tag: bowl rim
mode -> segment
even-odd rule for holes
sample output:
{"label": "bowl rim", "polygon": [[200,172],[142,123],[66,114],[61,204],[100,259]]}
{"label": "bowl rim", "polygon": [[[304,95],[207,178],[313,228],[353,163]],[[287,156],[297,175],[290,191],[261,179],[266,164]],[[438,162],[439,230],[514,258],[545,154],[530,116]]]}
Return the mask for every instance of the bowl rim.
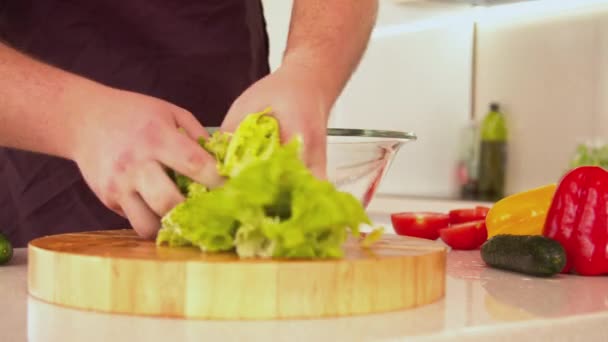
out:
{"label": "bowl rim", "polygon": [[398,140],[416,140],[417,136],[413,132],[409,132],[388,130],[361,129],[343,128],[327,128],[328,136],[351,137],[357,137],[380,138],[386,138]]}
{"label": "bowl rim", "polygon": [[[331,137],[351,137],[358,138],[356,137],[369,138],[387,138],[392,140],[405,141],[410,141],[417,140],[416,134],[412,132],[401,131],[385,130],[366,129],[344,128],[327,128],[327,135]],[[206,127],[206,130],[211,134],[220,129],[217,127],[213,126],[211,127]]]}

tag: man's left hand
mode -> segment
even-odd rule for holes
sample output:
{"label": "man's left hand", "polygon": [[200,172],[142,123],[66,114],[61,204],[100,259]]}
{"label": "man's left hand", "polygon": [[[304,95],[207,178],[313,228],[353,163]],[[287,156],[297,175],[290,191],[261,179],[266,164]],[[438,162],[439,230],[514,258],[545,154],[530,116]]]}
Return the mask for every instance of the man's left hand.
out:
{"label": "man's left hand", "polygon": [[272,113],[278,119],[281,129],[281,142],[286,142],[296,135],[300,135],[303,139],[304,151],[304,160],[314,175],[322,179],[326,179],[326,142],[327,122],[332,102],[327,94],[323,94],[319,83],[305,67],[285,65],[255,83],[244,92],[232,105],[222,125],[222,131],[233,132],[246,115],[263,110],[268,107],[272,107]]}

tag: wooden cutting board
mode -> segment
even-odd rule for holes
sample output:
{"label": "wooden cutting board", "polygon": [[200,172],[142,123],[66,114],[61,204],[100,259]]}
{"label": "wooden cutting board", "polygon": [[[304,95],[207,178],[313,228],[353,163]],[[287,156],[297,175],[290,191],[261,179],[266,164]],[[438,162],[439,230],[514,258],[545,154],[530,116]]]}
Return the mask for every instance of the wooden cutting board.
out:
{"label": "wooden cutting board", "polygon": [[28,286],[30,295],[41,300],[69,307],[113,313],[205,319],[279,319],[332,317],[375,313],[407,309],[434,302],[444,297],[445,283],[446,249],[441,245],[431,241],[387,234],[370,249],[362,249],[356,241],[349,240],[345,246],[346,257],[338,260],[281,260],[239,259],[233,254],[206,254],[195,248],[170,248],[140,239],[131,229],[93,232],[55,235],[32,240],[28,249]]}

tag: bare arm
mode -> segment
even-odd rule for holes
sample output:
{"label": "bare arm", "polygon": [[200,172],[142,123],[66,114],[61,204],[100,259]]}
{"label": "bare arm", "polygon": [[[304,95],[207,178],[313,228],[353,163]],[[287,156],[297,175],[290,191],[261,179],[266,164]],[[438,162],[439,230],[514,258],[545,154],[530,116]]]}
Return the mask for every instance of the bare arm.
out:
{"label": "bare arm", "polygon": [[4,146],[44,153],[67,158],[71,156],[70,147],[74,145],[74,138],[72,133],[75,129],[74,117],[80,96],[87,88],[100,87],[92,82],[39,62],[1,43],[0,44],[0,146]]}
{"label": "bare arm", "polygon": [[[112,88],[44,64],[0,44],[0,145],[62,157],[76,162],[84,178],[99,198],[107,207],[128,218],[137,232],[144,237],[154,237],[160,225],[160,217],[184,199],[164,170],[165,165],[204,184],[219,182],[213,159],[193,140],[207,133],[191,113],[170,103],[148,96]],[[184,128],[189,137],[179,132],[177,126]]]}
{"label": "bare arm", "polygon": [[293,5],[291,23],[283,64],[297,63],[309,68],[310,72],[320,76],[319,83],[324,93],[328,95],[328,106],[331,107],[358,64],[366,48],[371,32],[376,20],[378,5],[378,0],[295,0]]}
{"label": "bare arm", "polygon": [[299,135],[303,138],[305,146],[304,157],[306,163],[314,174],[323,179],[326,175],[326,136],[327,120],[332,107],[360,60],[365,50],[376,19],[378,0],[295,0],[293,8],[287,46],[281,66],[274,72],[252,85],[234,102],[222,126],[225,131],[233,131],[246,114],[272,106],[274,115],[279,119],[281,126],[282,138],[289,140],[295,135]]}

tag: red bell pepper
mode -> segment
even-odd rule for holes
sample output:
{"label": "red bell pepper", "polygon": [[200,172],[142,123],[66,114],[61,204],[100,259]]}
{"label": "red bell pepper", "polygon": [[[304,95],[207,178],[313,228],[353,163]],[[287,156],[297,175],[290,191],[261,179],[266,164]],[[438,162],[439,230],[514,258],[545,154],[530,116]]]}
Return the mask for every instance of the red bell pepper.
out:
{"label": "red bell pepper", "polygon": [[546,218],[543,235],[561,243],[567,253],[567,263],[562,273],[566,273],[572,271],[580,275],[595,275],[608,274],[608,172],[602,168],[594,166],[582,166],[569,171],[559,182]]}

